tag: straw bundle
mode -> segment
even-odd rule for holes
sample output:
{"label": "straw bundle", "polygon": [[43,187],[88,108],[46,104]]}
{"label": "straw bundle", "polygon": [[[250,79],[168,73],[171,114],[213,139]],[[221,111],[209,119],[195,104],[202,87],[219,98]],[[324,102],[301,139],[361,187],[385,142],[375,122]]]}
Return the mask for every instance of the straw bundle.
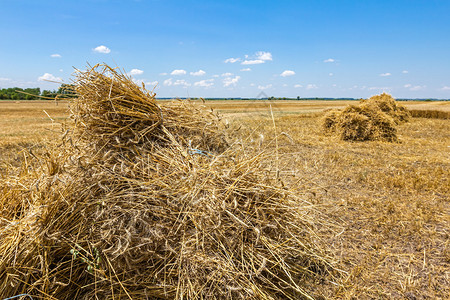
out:
{"label": "straw bundle", "polygon": [[328,111],[327,111],[322,120],[322,124],[324,129],[328,131],[332,131],[332,132],[336,130],[336,128],[340,114],[340,111],[338,110],[330,110]]}
{"label": "straw bundle", "polygon": [[397,139],[396,132],[395,123],[391,117],[379,110],[374,109],[369,106],[349,106],[343,110],[340,116],[338,125],[341,139],[346,140],[358,141],[373,140],[395,141]]}
{"label": "straw bundle", "polygon": [[330,111],[326,113],[322,120],[322,126],[326,132],[333,132],[339,134],[342,140],[360,141],[372,140],[397,141],[396,125],[402,122],[406,122],[411,114],[402,106],[398,104],[391,96],[383,93],[383,94],[372,97],[366,100],[362,100],[358,105],[351,105],[340,111]]}
{"label": "straw bundle", "polygon": [[100,65],[78,74],[76,85],[78,97],[73,104],[74,132],[65,136],[60,147],[50,151],[47,157],[38,161],[40,166],[28,172],[26,176],[9,181],[0,200],[0,298],[25,293],[45,299],[242,299],[287,299],[309,298],[308,286],[311,278],[326,276],[333,271],[332,261],[318,245],[315,233],[316,213],[305,203],[271,180],[261,163],[262,155],[250,155],[244,148],[227,144],[226,135],[217,116],[184,101],[161,106],[154,100],[154,94],[136,86],[131,79],[108,67]]}
{"label": "straw bundle", "polygon": [[426,118],[445,119],[450,119],[450,111],[430,110],[411,110],[410,112],[412,117],[419,118]]}

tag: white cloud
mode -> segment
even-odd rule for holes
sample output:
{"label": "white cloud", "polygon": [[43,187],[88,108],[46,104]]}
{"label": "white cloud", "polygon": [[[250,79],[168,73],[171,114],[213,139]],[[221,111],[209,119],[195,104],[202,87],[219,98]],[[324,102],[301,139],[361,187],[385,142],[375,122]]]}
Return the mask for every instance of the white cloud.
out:
{"label": "white cloud", "polygon": [[273,60],[271,52],[259,51],[255,53],[255,55],[251,58],[253,59],[247,59],[250,57],[247,55],[245,55],[245,60],[240,64],[244,65],[264,64],[266,61],[271,61]]}
{"label": "white cloud", "polygon": [[424,90],[426,87],[426,85],[421,86],[419,85],[417,86],[413,86],[409,89],[412,91],[417,91]]}
{"label": "white cloud", "polygon": [[291,70],[287,70],[283,71],[280,75],[280,76],[285,77],[291,76],[295,75],[295,72]]}
{"label": "white cloud", "polygon": [[216,74],[211,77],[217,78],[220,77],[220,76]]}
{"label": "white cloud", "polygon": [[257,60],[246,60],[241,63],[243,65],[248,65],[261,64],[265,63],[265,61],[260,59],[255,59]]}
{"label": "white cloud", "polygon": [[263,90],[268,89],[272,87],[272,84],[267,84],[269,85],[263,86],[259,85],[258,88],[258,89]]}
{"label": "white cloud", "polygon": [[184,70],[180,69],[176,69],[172,71],[171,74],[172,75],[185,75],[187,72]]}
{"label": "white cloud", "polygon": [[229,58],[224,61],[226,63],[233,63],[237,62],[241,60],[240,58]]}
{"label": "white cloud", "polygon": [[369,87],[368,90],[375,90],[387,92],[392,88],[388,87]]}
{"label": "white cloud", "polygon": [[141,79],[139,79],[131,78],[131,79],[135,84],[140,85],[145,82]]}
{"label": "white cloud", "polygon": [[107,47],[103,45],[101,45],[93,49],[94,52],[107,54],[111,52],[111,50]]}
{"label": "white cloud", "polygon": [[45,74],[39,77],[38,76],[38,81],[51,81],[60,82],[63,80],[59,77],[56,77],[53,75],[49,73],[45,73]]}
{"label": "white cloud", "polygon": [[313,84],[308,84],[306,87],[307,90],[313,89],[317,89],[318,88],[317,85]]}
{"label": "white cloud", "polygon": [[144,73],[144,71],[139,69],[133,69],[127,74],[129,75],[133,75],[131,76],[136,75],[140,75]]}
{"label": "white cloud", "polygon": [[9,78],[0,77],[0,81],[11,81],[11,79]]}
{"label": "white cloud", "polygon": [[220,76],[226,77],[229,77],[235,75],[232,73],[226,72],[228,73],[224,73]]}
{"label": "white cloud", "polygon": [[190,72],[190,75],[195,76],[202,76],[206,74],[206,72],[202,70],[200,70],[196,72]]}
{"label": "white cloud", "polygon": [[165,80],[164,79],[163,85],[166,86],[171,86],[173,85],[172,78],[170,78]]}
{"label": "white cloud", "polygon": [[383,73],[379,75],[383,77],[391,76],[391,73],[387,72],[388,73]]}
{"label": "white cloud", "polygon": [[162,72],[164,73],[160,73],[159,75],[164,76],[168,75],[168,73]]}
{"label": "white cloud", "polygon": [[159,82],[157,81],[146,81],[142,79],[138,79],[132,78],[130,79],[136,84],[141,85],[143,84],[147,86],[151,86],[152,88],[159,84]]}
{"label": "white cloud", "polygon": [[172,84],[175,86],[182,86],[186,87],[191,86],[191,84],[187,82],[183,79],[184,80],[177,80]]}
{"label": "white cloud", "polygon": [[440,89],[444,91],[450,90],[450,86],[445,86]]}
{"label": "white cloud", "polygon": [[50,56],[53,58],[60,58],[63,57],[59,54],[51,54]]}
{"label": "white cloud", "polygon": [[288,85],[287,84],[283,84],[283,87],[287,87]]}
{"label": "white cloud", "polygon": [[251,71],[251,68],[246,68],[239,70],[242,72],[246,72]]}
{"label": "white cloud", "polygon": [[337,61],[335,59],[331,58],[327,59],[326,59],[322,62],[327,63],[331,63]]}
{"label": "white cloud", "polygon": [[202,80],[194,83],[194,86],[205,87],[209,87],[215,84],[213,83],[214,79],[209,79],[207,80]]}
{"label": "white cloud", "polygon": [[230,77],[228,77],[223,80],[224,86],[225,87],[229,87],[227,86],[233,85],[235,86],[239,80],[240,78],[240,76],[235,76],[234,78]]}
{"label": "white cloud", "polygon": [[256,51],[256,56],[258,60],[268,61],[272,61],[272,54],[270,52],[258,51],[257,53]]}
{"label": "white cloud", "polygon": [[168,78],[170,79],[166,79],[163,83],[163,85],[168,86],[184,86],[186,87],[192,85],[190,84],[184,80],[177,80],[174,82],[173,83],[172,78]]}
{"label": "white cloud", "polygon": [[405,74],[410,73],[406,70],[403,70],[402,73]]}
{"label": "white cloud", "polygon": [[334,76],[334,74],[333,73],[329,73],[329,76]]}
{"label": "white cloud", "polygon": [[294,85],[295,88],[299,88],[304,87],[302,85],[298,84]]}
{"label": "white cloud", "polygon": [[426,88],[426,85],[420,86],[421,85],[414,86],[411,84],[406,84],[402,87],[407,88],[412,91],[417,91],[422,90]]}

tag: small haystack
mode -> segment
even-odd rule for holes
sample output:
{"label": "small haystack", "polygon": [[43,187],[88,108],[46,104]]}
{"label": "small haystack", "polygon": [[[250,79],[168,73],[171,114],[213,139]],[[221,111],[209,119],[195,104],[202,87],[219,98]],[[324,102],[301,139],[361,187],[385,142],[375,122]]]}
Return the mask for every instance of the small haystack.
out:
{"label": "small haystack", "polygon": [[409,112],[402,106],[397,103],[390,95],[383,93],[383,94],[374,96],[366,100],[362,100],[358,105],[351,105],[341,111],[332,110],[326,113],[322,120],[322,125],[325,131],[339,134],[342,140],[361,141],[372,140],[397,141],[396,125],[407,121],[410,116]]}
{"label": "small haystack", "polygon": [[287,299],[311,298],[308,294],[314,293],[314,281],[332,273],[332,260],[318,245],[315,226],[320,220],[313,209],[272,180],[261,164],[262,155],[251,155],[240,145],[228,144],[223,126],[217,116],[187,101],[179,101],[163,105],[157,103],[153,93],[135,85],[130,78],[107,66],[99,65],[79,74],[75,83],[78,96],[72,106],[74,124],[59,147],[49,151],[48,156],[37,160],[37,168],[26,167],[20,176],[0,179],[0,298],[26,293],[40,299]]}
{"label": "small haystack", "polygon": [[383,94],[373,96],[366,100],[362,100],[360,105],[369,107],[369,109],[374,110],[380,110],[384,113],[390,116],[396,124],[401,124],[399,123],[407,122],[411,116],[408,110],[403,106],[398,103],[391,95],[385,93],[381,93]]}

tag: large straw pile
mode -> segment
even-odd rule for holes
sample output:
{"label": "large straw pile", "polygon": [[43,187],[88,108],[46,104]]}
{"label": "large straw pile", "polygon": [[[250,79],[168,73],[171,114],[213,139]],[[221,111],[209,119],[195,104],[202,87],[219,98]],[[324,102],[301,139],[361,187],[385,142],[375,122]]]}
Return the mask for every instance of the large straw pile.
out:
{"label": "large straw pile", "polygon": [[129,78],[106,66],[100,65],[79,74],[76,83],[78,96],[73,105],[74,127],[65,135],[61,146],[49,152],[46,159],[38,158],[36,168],[24,168],[20,176],[1,179],[0,216],[0,298],[26,293],[40,299],[253,299],[310,298],[312,279],[322,278],[333,271],[332,261],[317,245],[318,239],[314,233],[317,215],[309,206],[272,181],[261,163],[261,155],[251,155],[240,145],[228,145],[223,128],[215,115],[187,102],[180,101],[159,106],[152,93],[135,85]]}
{"label": "large straw pile", "polygon": [[407,121],[410,116],[409,112],[402,106],[397,103],[390,95],[383,93],[383,94],[374,96],[366,100],[362,100],[358,105],[351,105],[341,111],[333,110],[326,113],[322,121],[322,125],[326,132],[333,132],[338,134],[342,140],[361,141],[372,140],[397,141],[397,134],[396,125]]}

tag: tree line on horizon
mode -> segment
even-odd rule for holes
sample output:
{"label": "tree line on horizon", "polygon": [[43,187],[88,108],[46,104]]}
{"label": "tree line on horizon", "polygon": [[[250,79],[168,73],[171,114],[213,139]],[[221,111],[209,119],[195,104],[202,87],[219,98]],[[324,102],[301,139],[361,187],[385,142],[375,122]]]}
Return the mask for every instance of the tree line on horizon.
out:
{"label": "tree line on horizon", "polygon": [[[25,88],[25,89],[17,87],[5,88],[0,89],[0,100],[31,100],[54,99],[58,97],[59,99],[72,98],[76,96],[74,89],[74,85],[68,84],[63,84],[56,90],[41,90],[39,87],[35,88]],[[204,98],[188,98],[194,100],[202,99],[207,100],[361,100],[358,98],[350,98],[346,97],[338,98],[316,97],[276,97],[273,96],[265,98],[249,98],[245,97],[217,98],[212,98],[208,97]],[[450,101],[450,99],[424,98],[417,98],[413,99],[407,98],[397,98],[396,101],[406,101],[410,100],[423,101],[434,101],[438,100],[445,101]],[[171,99],[173,98],[162,98],[156,99]]]}
{"label": "tree line on horizon", "polygon": [[30,100],[51,99],[55,99],[56,97],[65,98],[70,98],[74,96],[73,85],[66,84],[62,84],[57,90],[41,90],[39,87],[35,88],[25,88],[25,89],[17,87],[8,88],[4,88],[0,89],[0,100]]}

